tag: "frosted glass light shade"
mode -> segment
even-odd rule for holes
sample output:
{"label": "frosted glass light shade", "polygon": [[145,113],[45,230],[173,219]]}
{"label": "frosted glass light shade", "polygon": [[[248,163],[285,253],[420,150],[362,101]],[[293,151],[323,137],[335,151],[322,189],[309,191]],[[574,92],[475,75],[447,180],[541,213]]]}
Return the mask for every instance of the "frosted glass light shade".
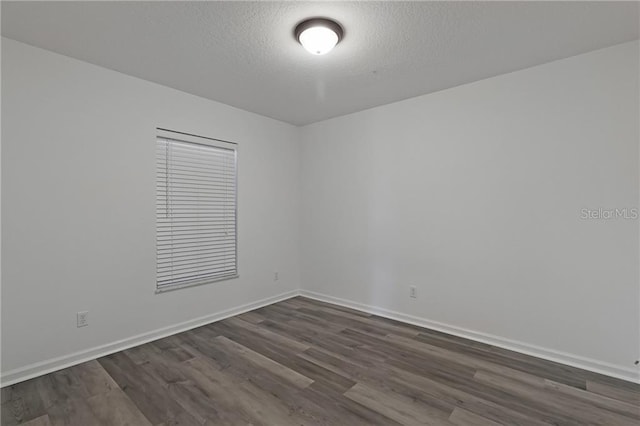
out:
{"label": "frosted glass light shade", "polygon": [[342,27],[334,21],[322,18],[315,18],[304,21],[297,25],[295,32],[296,38],[306,50],[315,55],[324,55],[333,49],[337,43],[341,40],[343,33]]}
{"label": "frosted glass light shade", "polygon": [[322,26],[315,27],[312,27],[305,30],[299,35],[299,41],[306,50],[315,55],[324,55],[334,48],[338,41],[338,37],[336,33],[330,29]]}

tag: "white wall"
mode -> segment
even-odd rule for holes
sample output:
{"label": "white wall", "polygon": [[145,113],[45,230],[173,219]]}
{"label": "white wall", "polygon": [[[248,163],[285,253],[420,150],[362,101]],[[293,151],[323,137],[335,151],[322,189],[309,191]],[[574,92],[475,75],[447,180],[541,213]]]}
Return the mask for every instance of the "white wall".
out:
{"label": "white wall", "polygon": [[[298,255],[299,173],[298,129],[292,126],[2,38],[2,373],[3,383],[121,345],[136,342],[165,327],[174,331],[177,324],[207,316],[209,320],[224,311],[298,289],[300,276]],[[161,127],[239,142],[239,279],[155,295],[155,127]],[[76,329],[76,311],[89,310],[89,327]],[[273,271],[278,268],[280,280],[273,282]]]}
{"label": "white wall", "polygon": [[[637,380],[633,362],[640,357],[640,312],[638,220],[580,220],[581,208],[638,208],[638,116],[638,42],[633,42],[303,127],[301,228],[303,288],[313,295],[364,306],[481,339]],[[417,286],[418,299],[409,299],[409,285]]]}
{"label": "white wall", "polygon": [[[637,220],[581,221],[581,208],[638,207],[639,182],[638,169],[638,43],[626,44],[304,127],[298,128],[2,38],[2,384],[127,345],[295,293],[301,284],[307,294],[323,297],[628,378],[639,377],[631,365],[640,355],[639,229]],[[239,279],[155,296],[154,152],[155,128],[159,126],[239,142]],[[89,309],[90,327],[75,328],[75,312]],[[408,299],[408,285],[418,286],[418,299]],[[274,269],[279,269],[280,281],[272,282]]]}

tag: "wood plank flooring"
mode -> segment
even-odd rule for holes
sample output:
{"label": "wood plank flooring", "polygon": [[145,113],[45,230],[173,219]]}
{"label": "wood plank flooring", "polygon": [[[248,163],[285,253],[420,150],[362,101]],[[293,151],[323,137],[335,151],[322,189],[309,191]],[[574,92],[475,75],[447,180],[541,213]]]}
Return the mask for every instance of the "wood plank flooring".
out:
{"label": "wood plank flooring", "polygon": [[156,425],[427,425],[640,425],[640,386],[630,383],[479,343],[297,296],[292,299],[2,389],[2,425],[131,425],[135,426]]}

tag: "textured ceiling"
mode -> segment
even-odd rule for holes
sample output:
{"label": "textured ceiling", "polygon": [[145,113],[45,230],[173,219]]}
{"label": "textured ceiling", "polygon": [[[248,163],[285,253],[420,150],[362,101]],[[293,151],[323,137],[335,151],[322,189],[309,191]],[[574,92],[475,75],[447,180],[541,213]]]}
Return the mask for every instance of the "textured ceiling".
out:
{"label": "textured ceiling", "polygon": [[[638,38],[638,3],[588,2],[50,2],[12,2],[2,1],[2,34],[7,37],[194,94],[291,123],[301,125],[466,83]],[[292,34],[295,23],[312,16],[331,16],[345,27],[345,39],[327,56],[312,56],[296,43]]]}

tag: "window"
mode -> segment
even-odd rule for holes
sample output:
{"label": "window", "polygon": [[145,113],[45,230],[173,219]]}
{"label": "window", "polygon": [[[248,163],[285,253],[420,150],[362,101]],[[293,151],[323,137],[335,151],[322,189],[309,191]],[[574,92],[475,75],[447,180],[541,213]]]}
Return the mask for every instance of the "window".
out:
{"label": "window", "polygon": [[156,163],[157,291],[159,292],[237,277],[237,157],[236,144],[159,129],[156,144]]}

